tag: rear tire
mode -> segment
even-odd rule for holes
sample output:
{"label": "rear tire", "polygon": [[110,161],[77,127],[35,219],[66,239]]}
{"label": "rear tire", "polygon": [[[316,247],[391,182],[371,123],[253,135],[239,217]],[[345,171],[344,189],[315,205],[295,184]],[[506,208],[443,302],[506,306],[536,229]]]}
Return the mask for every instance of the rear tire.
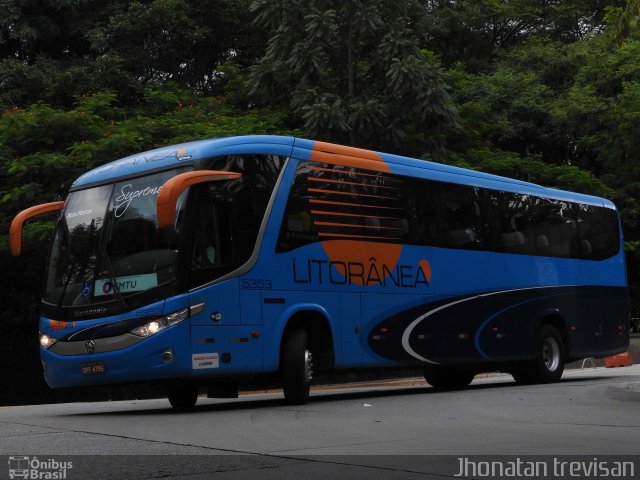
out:
{"label": "rear tire", "polygon": [[475,375],[473,371],[466,370],[454,367],[432,367],[424,369],[424,378],[431,386],[438,390],[444,391],[449,390],[456,390],[466,388],[472,381]]}
{"label": "rear tire", "polygon": [[537,347],[535,360],[523,364],[519,366],[511,373],[517,383],[522,384],[550,383],[560,379],[564,370],[565,360],[565,348],[564,343],[560,334],[556,328],[550,325],[543,325],[540,331]]}
{"label": "rear tire", "polygon": [[308,402],[311,381],[313,376],[313,359],[307,330],[299,328],[289,332],[283,341],[281,357],[281,369],[283,390],[286,403],[293,405],[302,405]]}
{"label": "rear tire", "polygon": [[167,395],[170,403],[174,409],[184,411],[193,409],[197,401],[199,390],[197,386],[191,385],[184,385],[180,386],[167,387]]}

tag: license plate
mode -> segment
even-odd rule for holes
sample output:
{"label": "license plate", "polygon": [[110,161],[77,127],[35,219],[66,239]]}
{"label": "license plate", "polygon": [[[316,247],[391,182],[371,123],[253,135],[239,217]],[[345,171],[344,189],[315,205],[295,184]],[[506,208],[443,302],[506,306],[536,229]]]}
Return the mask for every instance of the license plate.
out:
{"label": "license plate", "polygon": [[103,362],[93,362],[91,363],[86,363],[81,365],[83,374],[88,375],[101,374],[106,373],[106,368]]}

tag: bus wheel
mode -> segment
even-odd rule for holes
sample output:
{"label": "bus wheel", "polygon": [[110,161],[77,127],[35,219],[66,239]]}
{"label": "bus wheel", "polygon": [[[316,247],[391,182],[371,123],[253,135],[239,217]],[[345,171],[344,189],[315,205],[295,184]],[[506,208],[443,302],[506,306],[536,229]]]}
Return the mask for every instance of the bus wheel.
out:
{"label": "bus wheel", "polygon": [[193,385],[183,385],[181,386],[176,386],[168,387],[167,394],[169,401],[173,408],[180,410],[189,410],[193,408],[197,401],[199,390],[197,386]]}
{"label": "bus wheel", "polygon": [[304,329],[299,328],[289,332],[284,339],[282,348],[281,363],[282,382],[285,400],[289,404],[297,405],[306,404],[308,401],[311,381],[313,376],[313,359],[309,344],[308,332]]}
{"label": "bus wheel", "polygon": [[536,359],[518,367],[512,373],[516,382],[522,384],[547,383],[559,380],[564,370],[565,358],[565,353],[564,344],[561,336],[557,329],[550,325],[543,325],[540,332],[537,348]]}
{"label": "bus wheel", "polygon": [[475,375],[473,371],[450,367],[438,367],[434,368],[424,368],[424,378],[433,388],[440,390],[453,390],[465,388],[471,383]]}

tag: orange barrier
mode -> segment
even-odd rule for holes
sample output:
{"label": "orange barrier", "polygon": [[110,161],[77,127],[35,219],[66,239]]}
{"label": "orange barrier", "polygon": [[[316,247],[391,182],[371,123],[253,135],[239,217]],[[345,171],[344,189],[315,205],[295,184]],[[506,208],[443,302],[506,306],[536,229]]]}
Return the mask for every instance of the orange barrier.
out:
{"label": "orange barrier", "polygon": [[607,356],[604,360],[606,368],[621,367],[627,367],[633,365],[633,359],[629,351],[623,353],[608,357]]}

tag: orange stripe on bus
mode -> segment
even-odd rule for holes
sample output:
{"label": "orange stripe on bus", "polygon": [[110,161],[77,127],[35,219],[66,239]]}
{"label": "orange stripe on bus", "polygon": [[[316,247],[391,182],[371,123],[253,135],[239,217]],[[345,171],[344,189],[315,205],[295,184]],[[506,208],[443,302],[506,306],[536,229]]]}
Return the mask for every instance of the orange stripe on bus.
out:
{"label": "orange stripe on bus", "polygon": [[363,197],[394,200],[396,199],[393,197],[382,196],[378,195],[364,194],[355,193],[321,189],[313,188],[307,188],[307,192],[322,193],[334,194],[341,195],[345,195]]}
{"label": "orange stripe on bus", "polygon": [[372,215],[368,215],[349,213],[329,211],[311,210],[311,214],[322,215],[345,216],[349,217],[370,218],[381,219],[398,220],[402,219],[399,217],[395,217]]}
{"label": "orange stripe on bus", "polygon": [[385,172],[391,173],[391,169],[378,153],[368,150],[361,149],[340,145],[316,141],[311,152],[311,160],[330,164],[341,165],[369,170]]}
{"label": "orange stripe on bus", "polygon": [[315,225],[327,226],[348,227],[359,228],[363,228],[387,230],[398,230],[402,231],[403,229],[392,227],[380,226],[366,225],[354,224],[342,223],[330,222],[314,221]]}
{"label": "orange stripe on bus", "polygon": [[341,170],[333,168],[327,168],[323,167],[311,166],[310,169],[312,171],[320,171],[332,173],[337,173],[346,175],[350,175],[363,176],[383,179],[386,180],[399,181],[391,177],[377,173],[375,174],[361,172],[359,171],[357,172],[345,170]]}
{"label": "orange stripe on bus", "polygon": [[322,233],[318,233],[318,237],[329,237],[352,238],[364,238],[373,239],[396,240],[402,240],[398,237],[378,236],[360,235],[344,234]]}
{"label": "orange stripe on bus", "polygon": [[353,203],[332,201],[316,199],[309,199],[308,201],[311,203],[322,204],[335,205],[355,207],[370,208],[374,208],[390,210],[402,210],[402,207],[393,207],[374,205],[370,205]]}
{"label": "orange stripe on bus", "polygon": [[312,177],[307,177],[309,181],[318,182],[323,182],[335,184],[346,185],[351,185],[367,187],[389,189],[398,190],[398,187],[394,187],[379,185],[374,185],[362,183],[337,180],[327,179],[320,177]]}

